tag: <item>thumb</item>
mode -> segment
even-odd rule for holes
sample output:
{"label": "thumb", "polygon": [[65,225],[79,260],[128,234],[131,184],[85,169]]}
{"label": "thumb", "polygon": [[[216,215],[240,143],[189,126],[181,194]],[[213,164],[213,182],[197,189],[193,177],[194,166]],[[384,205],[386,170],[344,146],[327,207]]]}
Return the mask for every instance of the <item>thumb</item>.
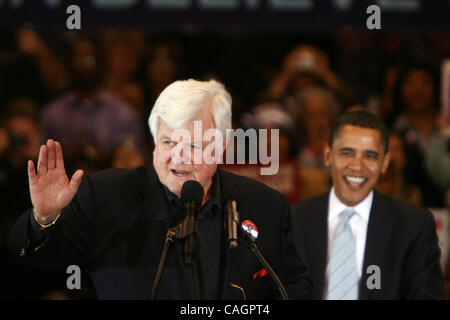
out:
{"label": "thumb", "polygon": [[84,172],[81,170],[77,170],[72,176],[72,177],[69,183],[61,192],[58,196],[59,202],[61,205],[60,209],[68,205],[75,195],[81,182]]}
{"label": "thumb", "polygon": [[72,189],[77,190],[82,180],[83,174],[84,176],[84,171],[80,169],[73,174],[69,184],[69,187]]}

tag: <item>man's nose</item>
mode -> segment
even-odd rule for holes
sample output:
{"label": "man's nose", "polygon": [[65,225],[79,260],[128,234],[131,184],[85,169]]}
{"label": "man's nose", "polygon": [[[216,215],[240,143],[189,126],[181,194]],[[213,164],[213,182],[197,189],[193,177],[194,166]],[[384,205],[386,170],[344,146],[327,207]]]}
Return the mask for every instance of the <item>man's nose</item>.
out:
{"label": "man's nose", "polygon": [[352,160],[351,165],[350,163],[350,168],[356,171],[362,170],[361,169],[363,165],[363,160],[361,155],[356,155]]}
{"label": "man's nose", "polygon": [[183,164],[189,164],[189,161],[188,152],[185,152],[184,148],[182,144],[178,144],[172,151],[171,154],[171,162],[176,165]]}

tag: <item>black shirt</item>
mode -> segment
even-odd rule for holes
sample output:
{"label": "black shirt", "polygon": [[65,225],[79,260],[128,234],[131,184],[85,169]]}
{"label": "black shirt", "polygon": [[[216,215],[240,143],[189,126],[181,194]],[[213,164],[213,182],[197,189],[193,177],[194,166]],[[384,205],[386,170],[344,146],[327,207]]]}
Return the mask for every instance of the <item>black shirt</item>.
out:
{"label": "black shirt", "polygon": [[[176,240],[174,245],[169,251],[168,258],[175,259],[175,264],[178,272],[180,286],[184,297],[189,297],[195,299],[216,299],[219,283],[221,250],[224,246],[223,241],[223,226],[222,209],[220,197],[220,185],[219,176],[216,172],[212,180],[210,196],[208,200],[199,210],[196,216],[196,230],[194,238],[194,245],[193,260],[191,265],[185,265],[183,255],[183,246],[184,240]],[[180,220],[179,216],[185,217],[185,212],[184,205],[176,195],[169,191],[167,187],[162,185],[170,205],[169,221]]]}

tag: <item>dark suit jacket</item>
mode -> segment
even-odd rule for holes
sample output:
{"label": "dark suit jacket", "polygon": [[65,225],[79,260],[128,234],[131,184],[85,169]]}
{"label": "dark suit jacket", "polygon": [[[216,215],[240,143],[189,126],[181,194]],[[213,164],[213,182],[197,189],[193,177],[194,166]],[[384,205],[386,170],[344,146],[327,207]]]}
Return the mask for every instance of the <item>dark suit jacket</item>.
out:
{"label": "dark suit jacket", "polygon": [[[68,207],[64,209],[45,243],[35,251],[30,247],[28,238],[30,211],[25,212],[12,230],[12,247],[15,253],[22,253],[20,259],[25,263],[44,268],[60,267],[65,268],[69,265],[76,264],[88,270],[100,299],[149,299],[168,226],[168,201],[154,168],[150,166],[132,169],[109,169],[85,176],[74,199]],[[284,283],[291,298],[311,298],[311,283],[293,245],[289,204],[283,195],[254,180],[234,175],[226,171],[218,170],[221,192],[237,202],[241,220],[250,219],[258,226],[260,234],[257,242],[263,254]],[[253,275],[263,268],[241,238],[239,248],[223,250],[222,278],[218,275],[214,281],[205,285],[221,288],[219,281],[223,282],[223,294],[217,297],[227,299],[243,299],[242,291],[228,284],[232,283],[243,288],[248,299],[276,298],[277,292],[269,275],[253,279]],[[182,295],[177,270],[172,264],[169,256],[158,293],[160,298],[171,299],[188,299],[193,297]],[[172,249],[169,254],[175,254]]]}
{"label": "dark suit jacket", "polygon": [[[442,273],[439,263],[440,253],[434,219],[431,213],[425,209],[393,198],[374,191],[374,196],[368,226],[362,276],[360,282],[359,299],[441,299],[445,298]],[[314,299],[322,299],[323,295],[327,261],[328,207],[328,201],[329,193],[321,195],[292,205],[292,220],[295,244],[302,260],[307,266],[314,286]],[[367,272],[367,268],[372,265],[380,266],[381,276],[381,289],[368,289],[367,281],[374,271]]]}

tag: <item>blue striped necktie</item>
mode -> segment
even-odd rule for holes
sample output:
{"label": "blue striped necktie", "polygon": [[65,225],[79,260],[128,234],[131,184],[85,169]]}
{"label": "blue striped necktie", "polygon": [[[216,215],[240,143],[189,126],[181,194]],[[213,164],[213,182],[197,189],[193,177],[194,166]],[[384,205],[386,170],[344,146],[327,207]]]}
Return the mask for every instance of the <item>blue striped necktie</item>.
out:
{"label": "blue striped necktie", "polygon": [[349,207],[340,213],[341,221],[337,228],[334,238],[329,271],[327,291],[327,300],[358,300],[358,288],[359,276],[357,271],[356,256],[356,244],[355,238],[350,227],[349,220],[357,212]]}

